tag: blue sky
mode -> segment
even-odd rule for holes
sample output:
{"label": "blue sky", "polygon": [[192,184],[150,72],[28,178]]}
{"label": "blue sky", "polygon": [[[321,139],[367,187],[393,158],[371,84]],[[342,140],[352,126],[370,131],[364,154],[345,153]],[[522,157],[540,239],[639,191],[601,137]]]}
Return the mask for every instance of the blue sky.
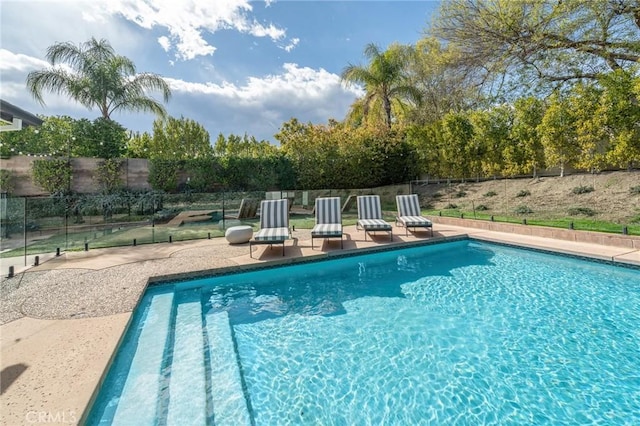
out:
{"label": "blue sky", "polygon": [[[395,42],[409,44],[419,40],[439,5],[437,1],[300,1],[192,0],[130,0],[34,1],[0,0],[0,97],[35,114],[58,115],[95,119],[99,114],[69,100],[47,93],[44,107],[35,102],[26,90],[24,83],[28,72],[48,67],[45,57],[46,48],[56,42],[82,43],[92,37],[108,39],[117,53],[133,59],[139,71],[154,72],[166,78],[174,93],[166,108],[171,116],[194,119],[204,126],[214,141],[218,134],[246,134],[274,142],[273,136],[283,123],[294,117],[303,122],[326,123],[329,118],[343,119],[349,107],[362,90],[357,87],[344,87],[338,76],[348,63],[367,64],[362,52],[366,44],[374,43],[383,49]],[[131,130],[151,132],[154,115],[128,112],[111,117]]]}

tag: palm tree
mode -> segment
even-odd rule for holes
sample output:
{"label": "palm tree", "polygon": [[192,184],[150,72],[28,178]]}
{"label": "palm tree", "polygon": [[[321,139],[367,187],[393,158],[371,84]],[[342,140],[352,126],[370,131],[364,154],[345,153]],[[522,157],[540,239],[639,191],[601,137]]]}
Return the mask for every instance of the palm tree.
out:
{"label": "palm tree", "polygon": [[407,52],[406,48],[398,46],[383,52],[374,44],[368,44],[364,52],[370,63],[366,67],[349,64],[343,71],[341,75],[342,81],[352,84],[364,84],[365,94],[362,105],[364,117],[368,114],[372,102],[382,102],[387,127],[391,129],[392,119],[392,100],[409,100],[419,103],[422,96],[416,87],[410,84],[404,72],[405,56]]}
{"label": "palm tree", "polygon": [[44,105],[42,94],[44,90],[67,96],[90,109],[97,107],[105,119],[110,120],[111,113],[118,110],[126,110],[152,112],[164,117],[167,113],[162,104],[145,94],[146,90],[161,91],[165,102],[169,100],[171,93],[168,85],[161,76],[150,73],[136,73],[135,66],[130,59],[116,54],[109,42],[103,39],[99,41],[92,37],[89,41],[82,43],[77,46],[69,42],[57,43],[48,48],[46,57],[53,67],[43,70],[30,72],[27,77],[27,87],[37,101]]}

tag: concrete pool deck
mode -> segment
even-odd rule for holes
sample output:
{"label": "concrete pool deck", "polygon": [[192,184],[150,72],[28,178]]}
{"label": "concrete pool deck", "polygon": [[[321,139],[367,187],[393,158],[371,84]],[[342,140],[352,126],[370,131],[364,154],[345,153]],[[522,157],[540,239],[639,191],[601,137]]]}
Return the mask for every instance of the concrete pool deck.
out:
{"label": "concrete pool deck", "polygon": [[387,234],[382,233],[364,242],[364,233],[353,226],[345,227],[344,251],[340,249],[340,241],[328,240],[319,247],[311,248],[310,230],[293,230],[293,240],[286,242],[286,257],[282,256],[281,247],[255,246],[251,259],[248,244],[229,245],[224,238],[93,250],[86,252],[68,252],[2,281],[0,294],[1,380],[3,405],[0,409],[0,425],[14,425],[38,423],[59,424],[74,424],[80,422],[84,413],[100,383],[137,303],[148,283],[161,277],[209,273],[218,268],[242,269],[268,263],[288,263],[313,256],[326,257],[346,251],[435,240],[439,241],[466,235],[475,239],[513,244],[640,266],[640,237],[628,237],[623,245],[615,246],[504,232],[439,223],[435,218],[433,238],[427,231],[405,236],[404,228],[394,228],[394,242],[390,242]]}

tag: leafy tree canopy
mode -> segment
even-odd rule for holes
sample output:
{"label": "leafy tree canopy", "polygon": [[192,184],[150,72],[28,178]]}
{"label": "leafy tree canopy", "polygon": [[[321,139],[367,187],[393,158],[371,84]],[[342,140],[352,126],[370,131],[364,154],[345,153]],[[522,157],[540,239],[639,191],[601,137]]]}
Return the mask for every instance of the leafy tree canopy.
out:
{"label": "leafy tree canopy", "polygon": [[153,126],[153,135],[148,148],[148,158],[155,159],[160,159],[183,160],[201,158],[210,158],[213,154],[213,150],[211,146],[209,134],[203,126],[192,119],[168,117],[168,120],[155,120]]}
{"label": "leafy tree canopy", "polygon": [[385,124],[390,129],[393,121],[392,108],[392,100],[405,101],[410,101],[416,104],[420,102],[421,94],[411,83],[405,71],[406,58],[408,54],[406,46],[394,45],[386,51],[381,51],[379,47],[374,44],[368,44],[363,52],[369,61],[369,65],[363,66],[349,64],[343,71],[341,75],[342,80],[350,84],[360,84],[364,86],[365,93],[362,103],[362,113],[365,118],[368,114],[369,108],[376,101],[382,103],[382,110]]}
{"label": "leafy tree canopy", "polygon": [[[516,86],[522,92],[530,87],[553,87],[582,80],[595,80],[601,73],[628,68],[640,60],[640,3],[635,0],[572,0],[568,1],[548,0],[446,0],[441,4],[440,14],[434,21],[432,32],[460,50],[459,64],[466,66],[482,83],[511,83],[510,87]],[[504,88],[499,84],[493,87],[494,92]]]}

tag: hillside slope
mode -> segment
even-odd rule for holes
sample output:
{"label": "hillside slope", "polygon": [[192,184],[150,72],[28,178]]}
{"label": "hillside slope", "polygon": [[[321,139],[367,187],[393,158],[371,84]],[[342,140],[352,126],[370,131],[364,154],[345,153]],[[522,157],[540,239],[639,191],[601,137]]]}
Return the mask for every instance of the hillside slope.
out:
{"label": "hillside slope", "polygon": [[[571,217],[579,217],[625,224],[632,223],[640,223],[640,171],[619,172],[573,175],[562,177],[545,177],[534,179],[501,179],[478,182],[430,184],[416,186],[412,189],[420,194],[422,207],[437,210],[444,210],[455,205],[460,211],[469,212],[482,210],[486,214],[515,216],[517,210],[522,211],[527,209],[531,211],[526,217],[545,219],[557,219]],[[593,191],[577,194],[579,188],[586,190],[592,186]]]}

